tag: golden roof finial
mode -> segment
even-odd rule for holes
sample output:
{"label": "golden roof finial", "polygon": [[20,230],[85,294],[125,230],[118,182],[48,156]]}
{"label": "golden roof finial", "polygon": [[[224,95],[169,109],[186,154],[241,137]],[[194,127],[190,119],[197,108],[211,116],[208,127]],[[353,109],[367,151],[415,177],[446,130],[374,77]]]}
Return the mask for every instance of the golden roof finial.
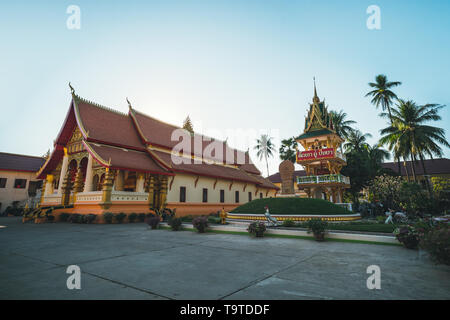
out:
{"label": "golden roof finial", "polygon": [[315,77],[313,77],[314,85],[314,93],[313,102],[318,102],[316,103],[320,102],[320,100],[317,94],[316,86]]}
{"label": "golden roof finial", "polygon": [[74,89],[71,85],[71,82],[69,82],[69,87],[71,91],[72,96],[74,93],[75,95],[75,90]]}
{"label": "golden roof finial", "polygon": [[132,108],[132,106],[127,96],[126,99],[126,100],[128,104],[130,111]]}

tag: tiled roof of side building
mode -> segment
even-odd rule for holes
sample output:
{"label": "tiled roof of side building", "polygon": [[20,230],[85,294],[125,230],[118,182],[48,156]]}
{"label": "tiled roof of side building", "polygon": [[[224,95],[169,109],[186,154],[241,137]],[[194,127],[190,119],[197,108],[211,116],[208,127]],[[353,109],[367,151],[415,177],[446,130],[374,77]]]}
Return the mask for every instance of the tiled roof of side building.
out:
{"label": "tiled roof of side building", "polygon": [[[450,159],[446,158],[440,158],[436,159],[428,159],[424,160],[424,164],[426,171],[427,175],[438,174],[450,174]],[[387,162],[382,164],[384,168],[393,170],[394,172],[398,173],[398,162]],[[415,170],[416,175],[423,175],[424,173],[422,165],[420,161],[416,161]],[[403,177],[407,175],[405,167],[401,161],[401,173]],[[407,161],[407,165],[408,169],[410,175],[412,175],[411,169],[411,161]]]}
{"label": "tiled roof of side building", "polygon": [[[428,175],[446,174],[450,174],[450,159],[446,158],[440,158],[438,159],[428,159],[424,160],[424,164]],[[387,162],[382,164],[383,168],[390,169],[397,173],[398,171],[398,162]],[[268,177],[269,180],[273,183],[281,183],[281,178],[279,172]],[[423,175],[424,173],[421,163],[418,161],[415,167],[416,175]],[[298,170],[294,172],[294,181],[296,176],[306,176],[306,172],[303,170]],[[402,176],[406,176],[406,171],[402,161],[401,163],[401,170]],[[411,162],[407,160],[407,165],[410,175],[412,175],[410,168]]]}
{"label": "tiled roof of side building", "polygon": [[44,163],[46,158],[40,157],[32,156],[17,154],[6,153],[0,152],[0,170],[16,171],[33,172],[37,172]]}

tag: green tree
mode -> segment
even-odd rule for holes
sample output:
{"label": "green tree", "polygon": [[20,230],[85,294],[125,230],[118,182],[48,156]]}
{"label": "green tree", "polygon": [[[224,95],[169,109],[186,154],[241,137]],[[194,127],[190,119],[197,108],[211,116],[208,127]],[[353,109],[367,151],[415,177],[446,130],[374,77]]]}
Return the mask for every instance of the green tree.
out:
{"label": "green tree", "polygon": [[352,120],[347,120],[347,114],[342,110],[338,111],[330,111],[331,116],[334,129],[338,135],[344,139],[348,139],[347,138],[352,130],[354,129],[350,126],[356,123],[356,122]]}
{"label": "green tree", "polygon": [[367,145],[366,147],[368,159],[370,177],[373,178],[376,176],[384,173],[382,165],[385,159],[386,160],[390,158],[390,156],[389,152],[383,149],[377,144],[372,146]]}
{"label": "green tree", "polygon": [[296,152],[297,142],[295,137],[290,138],[282,140],[281,145],[279,149],[280,157],[281,160],[288,160],[295,164],[296,160]]}
{"label": "green tree", "polygon": [[397,99],[397,95],[391,90],[394,87],[401,85],[401,82],[396,81],[392,82],[389,82],[386,75],[380,74],[375,77],[375,82],[370,82],[369,86],[374,89],[366,94],[366,98],[368,96],[372,97],[371,103],[377,107],[377,109],[380,105],[383,111],[387,110],[389,115],[391,115],[391,106],[393,101]]}
{"label": "green tree", "polygon": [[257,150],[257,155],[260,160],[264,157],[265,159],[267,171],[267,176],[269,176],[268,161],[268,157],[273,157],[273,153],[275,149],[275,146],[272,141],[273,138],[266,134],[262,134],[260,138],[256,140],[257,143],[254,149]]}
{"label": "green tree", "polygon": [[347,141],[344,145],[345,152],[348,153],[352,151],[358,152],[362,152],[363,150],[367,149],[368,144],[367,142],[367,138],[373,137],[369,133],[363,134],[361,131],[357,130],[352,130],[351,132],[350,130],[348,137],[347,136]]}
{"label": "green tree", "polygon": [[[424,155],[433,156],[433,155],[442,156],[442,149],[439,144],[450,147],[445,137],[445,130],[441,128],[428,125],[428,121],[436,121],[441,119],[438,113],[443,106],[435,104],[427,104],[419,106],[411,100],[407,101],[400,99],[396,108],[392,108],[392,114],[390,116],[392,120],[392,125],[381,130],[382,137],[379,143],[391,145],[395,142],[401,154],[404,158],[411,157],[413,178],[416,183],[417,180],[415,171],[415,164],[418,158],[420,159],[425,175],[427,170],[424,165]],[[383,112],[381,116],[386,117],[389,115]]]}
{"label": "green tree", "polygon": [[[386,75],[380,74],[375,77],[375,82],[370,82],[369,86],[374,89],[366,94],[366,98],[368,96],[372,97],[371,103],[375,105],[377,109],[380,105],[384,113],[387,109],[389,116],[390,122],[392,125],[391,107],[394,101],[398,99],[397,96],[391,89],[402,84],[399,81],[389,82]],[[394,158],[398,164],[398,171],[401,175],[400,155],[396,153],[397,149],[393,147],[392,151],[394,152]]]}

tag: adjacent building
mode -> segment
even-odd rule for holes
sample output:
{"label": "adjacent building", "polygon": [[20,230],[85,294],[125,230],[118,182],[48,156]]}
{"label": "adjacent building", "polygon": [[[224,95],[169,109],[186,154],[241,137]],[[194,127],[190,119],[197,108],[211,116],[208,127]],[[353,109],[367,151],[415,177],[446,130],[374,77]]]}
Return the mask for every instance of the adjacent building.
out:
{"label": "adjacent building", "polygon": [[0,152],[0,213],[2,213],[10,206],[14,206],[23,207],[28,204],[29,207],[33,207],[37,204],[34,202],[38,194],[42,184],[42,182],[36,178],[36,173],[45,162],[45,158],[25,155]]}

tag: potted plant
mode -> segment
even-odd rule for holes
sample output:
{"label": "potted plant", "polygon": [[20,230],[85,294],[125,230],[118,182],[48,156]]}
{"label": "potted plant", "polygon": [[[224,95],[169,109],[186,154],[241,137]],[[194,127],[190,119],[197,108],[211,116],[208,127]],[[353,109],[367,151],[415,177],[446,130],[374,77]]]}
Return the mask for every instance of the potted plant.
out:
{"label": "potted plant", "polygon": [[248,232],[256,237],[264,237],[264,233],[266,230],[266,226],[264,222],[254,222],[250,223],[247,229]]}
{"label": "potted plant", "polygon": [[321,219],[310,219],[307,224],[308,228],[308,233],[312,232],[316,241],[324,241],[325,239],[326,230],[327,226],[327,222]]}
{"label": "potted plant", "polygon": [[205,232],[207,227],[208,227],[208,218],[205,216],[201,216],[193,219],[192,222],[193,226],[197,229],[199,233],[203,233]]}

